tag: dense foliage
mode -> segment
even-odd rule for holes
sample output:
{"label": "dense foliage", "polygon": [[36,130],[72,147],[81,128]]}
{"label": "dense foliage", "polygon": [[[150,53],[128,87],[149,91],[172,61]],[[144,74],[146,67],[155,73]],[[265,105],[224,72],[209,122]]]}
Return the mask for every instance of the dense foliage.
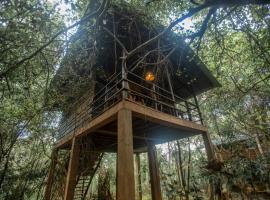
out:
{"label": "dense foliage", "polygon": [[[159,160],[162,182],[163,195],[165,199],[200,199],[207,198],[208,182],[212,183],[212,190],[218,195],[224,194],[229,190],[238,194],[243,197],[253,194],[256,187],[263,187],[269,196],[270,172],[269,154],[270,142],[269,130],[270,82],[270,12],[268,1],[221,1],[191,1],[159,0],[147,1],[129,0],[130,5],[140,9],[148,15],[166,25],[173,23],[186,14],[190,12],[188,19],[175,24],[171,28],[176,32],[181,33],[223,86],[199,96],[199,100],[204,118],[217,150],[230,149],[231,158],[224,161],[222,170],[217,172],[207,168],[201,138],[196,138],[174,142],[158,147]],[[85,0],[50,1],[46,0],[2,0],[0,4],[0,139],[0,199],[43,199],[44,189],[57,122],[57,112],[53,112],[48,101],[48,96],[52,97],[48,88],[67,51],[72,45],[81,48],[75,44],[69,45],[72,39],[71,35],[76,31],[81,22],[89,19],[81,17],[85,11],[89,2]],[[106,155],[94,180],[91,192],[96,193],[95,188],[108,186],[113,197],[115,193],[115,170],[114,155]],[[150,199],[150,193],[147,160],[146,155],[141,155],[141,177],[144,199]],[[254,148],[258,149],[256,158],[249,159],[241,153],[243,149],[239,142],[244,142],[244,148]],[[191,9],[202,6],[200,10]]]}

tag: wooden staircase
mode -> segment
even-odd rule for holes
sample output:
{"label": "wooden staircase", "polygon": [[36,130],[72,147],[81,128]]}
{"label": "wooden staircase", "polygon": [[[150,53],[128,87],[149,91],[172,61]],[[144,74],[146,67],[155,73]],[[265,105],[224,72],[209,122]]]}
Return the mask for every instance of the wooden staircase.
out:
{"label": "wooden staircase", "polygon": [[89,188],[93,178],[97,170],[98,169],[103,156],[103,153],[93,151],[93,148],[88,145],[90,144],[85,141],[81,143],[80,150],[80,154],[81,154],[79,162],[79,173],[78,173],[76,186],[74,191],[74,195],[73,199],[76,200],[84,200],[86,197]]}
{"label": "wooden staircase", "polygon": [[75,188],[74,195],[74,200],[81,200],[85,199],[85,198],[87,194],[88,189],[90,185],[91,181],[93,177],[93,176],[88,175],[90,176],[83,176],[79,178],[81,179],[79,179]]}

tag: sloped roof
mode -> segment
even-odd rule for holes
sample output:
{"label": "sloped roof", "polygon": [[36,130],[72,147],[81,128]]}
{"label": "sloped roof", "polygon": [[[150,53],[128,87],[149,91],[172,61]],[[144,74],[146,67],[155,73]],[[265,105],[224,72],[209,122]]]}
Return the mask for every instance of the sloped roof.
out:
{"label": "sloped roof", "polygon": [[[68,49],[66,55],[51,84],[52,88],[66,98],[68,102],[72,102],[84,93],[87,88],[91,88],[93,84],[105,82],[110,75],[114,72],[116,63],[121,64],[121,59],[122,51],[119,45],[115,43],[114,38],[102,29],[104,26],[117,36],[117,37],[125,46],[130,51],[140,44],[146,41],[158,33],[162,28],[158,23],[151,21],[148,16],[141,12],[130,7],[126,3],[118,5],[111,5],[109,9],[103,15],[99,20],[98,27],[94,25],[93,19],[81,25],[75,35],[71,38],[72,44],[70,49]],[[171,65],[173,86],[176,94],[183,98],[189,98],[192,93],[199,94],[220,85],[200,59],[184,41],[182,41],[180,36],[173,32],[169,32],[160,39],[160,45],[165,48],[170,49],[177,43],[178,47],[169,57]],[[139,53],[127,62],[127,68],[143,54]],[[153,43],[140,53],[144,53],[156,47],[157,43]],[[165,49],[164,54],[170,51]],[[90,13],[92,9],[88,9]],[[116,54],[117,60],[115,58]]]}

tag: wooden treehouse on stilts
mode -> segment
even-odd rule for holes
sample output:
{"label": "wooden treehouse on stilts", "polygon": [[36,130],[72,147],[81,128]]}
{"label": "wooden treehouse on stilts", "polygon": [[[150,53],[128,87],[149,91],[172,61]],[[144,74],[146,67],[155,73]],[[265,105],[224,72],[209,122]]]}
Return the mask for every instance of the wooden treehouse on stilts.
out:
{"label": "wooden treehouse on stilts", "polygon": [[[196,96],[219,85],[203,63],[181,39],[178,35],[172,32],[168,32],[154,42],[144,47],[131,56],[126,57],[126,50],[130,52],[138,46],[151,38],[159,32],[163,27],[147,23],[144,15],[123,5],[119,6],[111,5],[106,12],[101,14],[92,28],[90,27],[93,21],[85,22],[71,39],[73,43],[73,50],[68,50],[66,55],[70,60],[62,64],[54,78],[52,85],[57,94],[61,94],[63,98],[54,105],[63,113],[53,152],[51,167],[48,175],[45,199],[50,200],[55,194],[51,191],[55,182],[54,175],[57,162],[57,156],[60,150],[68,150],[70,155],[65,179],[64,194],[64,200],[79,199],[84,199],[87,194],[87,187],[96,170],[99,161],[103,152],[117,152],[117,200],[135,200],[134,153],[148,152],[152,200],[161,200],[160,180],[156,154],[154,145],[202,134],[208,159],[212,159],[214,155],[210,139],[203,122]],[[87,12],[92,12],[96,5],[91,5]],[[81,65],[80,61],[87,61]],[[75,45],[80,44],[80,48]]]}

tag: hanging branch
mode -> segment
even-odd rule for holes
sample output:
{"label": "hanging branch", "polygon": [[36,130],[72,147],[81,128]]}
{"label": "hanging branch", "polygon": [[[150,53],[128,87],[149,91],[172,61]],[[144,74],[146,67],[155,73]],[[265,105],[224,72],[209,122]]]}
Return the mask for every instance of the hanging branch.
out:
{"label": "hanging branch", "polygon": [[124,45],[115,35],[116,34],[113,34],[110,30],[105,27],[102,28],[108,33],[108,34],[114,38],[116,42],[120,45],[123,50],[125,54],[128,54],[128,52]]}

